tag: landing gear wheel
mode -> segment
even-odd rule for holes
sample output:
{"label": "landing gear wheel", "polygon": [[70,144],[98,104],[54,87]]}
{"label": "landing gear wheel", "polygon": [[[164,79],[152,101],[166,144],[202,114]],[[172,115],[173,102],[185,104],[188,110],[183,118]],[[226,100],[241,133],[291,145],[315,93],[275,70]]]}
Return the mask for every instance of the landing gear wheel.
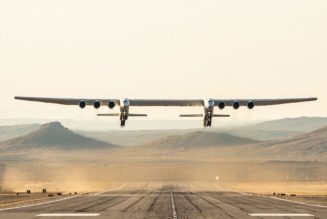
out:
{"label": "landing gear wheel", "polygon": [[208,122],[206,120],[203,122],[203,126],[206,127],[208,126]]}

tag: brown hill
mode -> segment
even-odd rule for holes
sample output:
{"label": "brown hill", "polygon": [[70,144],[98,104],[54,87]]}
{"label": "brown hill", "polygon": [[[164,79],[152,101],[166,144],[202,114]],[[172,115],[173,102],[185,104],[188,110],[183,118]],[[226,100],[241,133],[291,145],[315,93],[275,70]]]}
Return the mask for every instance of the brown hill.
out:
{"label": "brown hill", "polygon": [[327,161],[327,127],[308,133],[284,140],[269,142],[262,144],[259,149],[256,150],[257,153],[263,157],[268,157],[269,159],[288,160],[304,160]]}
{"label": "brown hill", "polygon": [[109,143],[85,137],[81,135],[76,134],[63,126],[58,122],[52,122],[41,126],[39,129],[23,136],[11,139],[0,143],[0,147],[4,150],[16,150],[23,149],[21,150],[32,149],[37,149],[41,148],[44,149],[48,148],[67,149],[82,149],[91,148],[89,149],[98,148],[114,148],[118,146]]}

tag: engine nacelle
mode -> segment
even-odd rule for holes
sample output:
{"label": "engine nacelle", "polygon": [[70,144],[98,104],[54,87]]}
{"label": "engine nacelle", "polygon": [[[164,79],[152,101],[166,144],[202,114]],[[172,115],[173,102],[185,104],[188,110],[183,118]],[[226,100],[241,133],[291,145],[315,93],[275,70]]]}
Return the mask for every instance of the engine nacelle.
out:
{"label": "engine nacelle", "polygon": [[223,102],[219,102],[218,107],[218,108],[222,110],[223,109],[225,108],[225,103]]}
{"label": "engine nacelle", "polygon": [[254,107],[254,103],[251,101],[250,100],[247,104],[247,108],[249,109],[253,109]]}
{"label": "engine nacelle", "polygon": [[113,109],[115,106],[116,105],[115,102],[111,101],[109,101],[108,106],[110,109]]}
{"label": "engine nacelle", "polygon": [[82,100],[79,102],[79,106],[81,109],[85,108],[86,104],[86,102]]}
{"label": "engine nacelle", "polygon": [[235,110],[239,109],[240,105],[240,103],[236,101],[234,101],[233,106],[233,107]]}
{"label": "engine nacelle", "polygon": [[95,101],[93,105],[95,109],[96,109],[100,108],[101,104],[99,101]]}

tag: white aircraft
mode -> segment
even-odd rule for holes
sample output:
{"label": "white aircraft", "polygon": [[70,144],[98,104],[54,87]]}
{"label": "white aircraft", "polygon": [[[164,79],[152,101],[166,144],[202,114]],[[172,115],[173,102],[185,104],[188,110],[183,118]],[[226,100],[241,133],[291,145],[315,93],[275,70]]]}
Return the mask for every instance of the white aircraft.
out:
{"label": "white aircraft", "polygon": [[119,116],[121,124],[124,128],[126,120],[130,117],[141,116],[147,117],[147,114],[134,114],[129,112],[130,106],[144,107],[147,106],[153,107],[154,106],[178,106],[182,107],[187,106],[200,106],[204,108],[204,114],[184,114],[179,117],[203,117],[203,127],[211,127],[213,117],[229,117],[229,115],[219,114],[214,114],[214,108],[216,107],[222,110],[226,107],[232,107],[236,110],[245,105],[248,109],[252,109],[256,106],[262,106],[284,104],[312,101],[316,101],[318,98],[301,98],[279,99],[177,99],[126,99],[91,99],[59,98],[30,97],[16,96],[15,99],[21,100],[41,102],[68,105],[77,105],[82,109],[89,105],[93,105],[96,110],[102,106],[106,106],[112,109],[117,105],[120,109],[120,113],[97,114],[100,116]]}

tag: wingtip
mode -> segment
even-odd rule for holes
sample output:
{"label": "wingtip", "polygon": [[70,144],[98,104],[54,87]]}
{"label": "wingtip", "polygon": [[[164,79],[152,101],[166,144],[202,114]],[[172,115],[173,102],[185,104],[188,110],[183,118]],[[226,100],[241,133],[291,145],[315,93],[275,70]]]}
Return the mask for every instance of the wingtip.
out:
{"label": "wingtip", "polygon": [[19,100],[27,100],[28,97],[20,96],[15,96],[14,99]]}

